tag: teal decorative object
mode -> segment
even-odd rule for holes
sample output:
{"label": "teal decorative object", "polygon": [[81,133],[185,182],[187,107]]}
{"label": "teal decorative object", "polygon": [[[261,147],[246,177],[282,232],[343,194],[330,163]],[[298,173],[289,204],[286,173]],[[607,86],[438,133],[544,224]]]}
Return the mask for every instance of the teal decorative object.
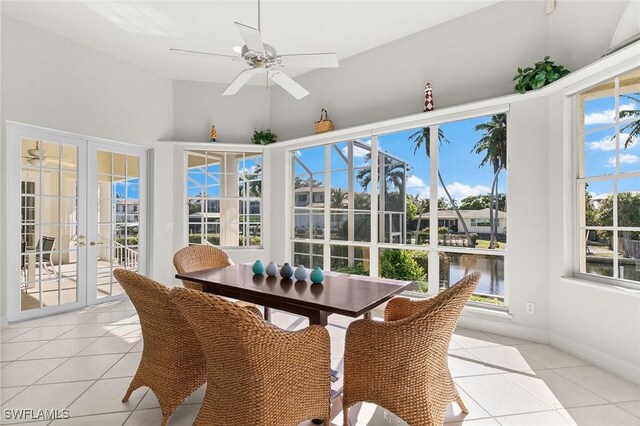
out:
{"label": "teal decorative object", "polygon": [[294,277],[295,277],[297,281],[305,281],[308,276],[307,270],[306,269],[303,265],[299,265],[296,269],[294,273]]}
{"label": "teal decorative object", "polygon": [[312,271],[310,275],[310,280],[311,278],[312,283],[317,284],[323,283],[322,282],[324,278],[324,274],[320,267],[316,266]]}
{"label": "teal decorative object", "polygon": [[280,272],[281,277],[286,279],[292,277],[294,272],[289,263],[286,263],[281,267]]}
{"label": "teal decorative object", "polygon": [[252,268],[253,273],[257,275],[261,275],[264,274],[265,270],[265,268],[263,264],[260,260],[257,260],[254,264]]}
{"label": "teal decorative object", "polygon": [[267,266],[265,270],[267,275],[271,277],[276,276],[278,272],[278,266],[272,260]]}

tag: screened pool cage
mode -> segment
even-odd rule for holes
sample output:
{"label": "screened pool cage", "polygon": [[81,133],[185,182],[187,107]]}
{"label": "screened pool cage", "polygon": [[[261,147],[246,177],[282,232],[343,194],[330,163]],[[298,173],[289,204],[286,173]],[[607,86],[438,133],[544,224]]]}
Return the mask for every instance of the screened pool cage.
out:
{"label": "screened pool cage", "polygon": [[[293,224],[293,239],[302,239],[325,240],[325,231],[329,231],[328,240],[335,241],[371,242],[371,148],[369,140],[352,140],[319,147],[326,150],[320,165],[315,155],[300,155],[300,151],[292,153],[295,220]],[[378,230],[381,242],[407,244],[406,207],[406,189],[409,164],[389,153],[378,149]],[[352,263],[353,251],[351,248],[348,261]],[[355,164],[355,157],[361,158],[359,163]],[[327,209],[330,223],[326,223]]]}
{"label": "screened pool cage", "polygon": [[262,158],[262,153],[240,152],[193,151],[188,151],[187,160],[187,191],[189,244],[208,244],[226,247],[249,246],[262,246],[261,226]]}

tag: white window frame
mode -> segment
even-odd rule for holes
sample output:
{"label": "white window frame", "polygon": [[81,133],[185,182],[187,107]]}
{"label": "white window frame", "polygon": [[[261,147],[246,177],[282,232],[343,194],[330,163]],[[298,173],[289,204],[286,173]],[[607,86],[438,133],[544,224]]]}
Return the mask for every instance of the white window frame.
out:
{"label": "white window frame", "polygon": [[[572,208],[573,214],[573,276],[580,279],[615,286],[640,290],[640,283],[619,278],[618,257],[619,259],[617,233],[621,231],[640,231],[640,228],[622,227],[618,226],[617,202],[618,196],[617,182],[621,179],[636,178],[640,179],[640,170],[633,172],[619,172],[620,147],[619,140],[621,127],[635,120],[621,121],[619,115],[619,79],[626,74],[635,71],[633,67],[626,68],[619,70],[612,76],[591,82],[571,95],[571,121],[573,163],[572,177],[573,181],[573,204]],[[616,172],[611,174],[586,177],[580,177],[580,151],[584,149],[585,140],[585,134],[612,128],[615,130],[615,140]],[[605,125],[592,129],[587,132],[580,126],[580,114],[585,112],[580,108],[580,98],[583,92],[611,80],[615,81],[613,94],[615,105],[614,123]],[[613,221],[612,226],[582,226],[581,210],[579,206],[582,202],[580,186],[585,183],[606,181],[612,183]],[[600,230],[612,232],[613,270],[613,277],[609,277],[582,272],[584,236],[587,230]]]}
{"label": "white window frame", "polygon": [[182,168],[181,174],[183,179],[182,191],[183,201],[182,205],[183,229],[183,246],[189,246],[189,233],[188,202],[189,198],[188,193],[188,157],[190,152],[198,151],[199,152],[206,151],[224,153],[238,153],[259,154],[262,158],[262,174],[261,197],[238,197],[241,199],[245,199],[249,200],[259,198],[261,208],[259,225],[260,229],[261,244],[253,246],[249,245],[221,246],[215,246],[225,249],[234,250],[262,250],[268,246],[268,234],[265,230],[267,210],[268,206],[265,205],[270,190],[265,183],[269,174],[265,165],[267,158],[267,151],[263,145],[241,144],[205,143],[191,143],[187,144],[182,144],[181,149],[183,157]]}
{"label": "white window frame", "polygon": [[[389,125],[385,123],[378,123],[359,127],[352,132],[333,135],[311,137],[298,141],[287,142],[286,157],[286,196],[290,201],[295,177],[293,173],[293,157],[298,149],[324,146],[327,150],[331,149],[331,144],[366,138],[371,138],[371,164],[378,164],[378,136],[423,127],[431,127],[430,155],[430,184],[433,189],[438,187],[439,142],[437,138],[439,124],[443,124],[468,119],[496,114],[507,114],[507,139],[509,139],[509,104],[503,104],[490,107],[469,109],[446,114],[428,115],[423,119],[397,125]],[[324,245],[324,270],[330,270],[330,249],[331,245],[356,246],[368,246],[370,250],[369,274],[373,277],[378,277],[378,248],[384,248],[428,251],[429,255],[428,280],[428,293],[406,292],[410,297],[428,297],[437,294],[439,290],[439,252],[496,256],[502,256],[507,263],[507,250],[438,246],[438,232],[430,232],[430,246],[421,246],[402,244],[382,243],[378,242],[378,214],[371,214],[371,242],[329,240],[329,233],[325,232],[324,240],[295,238],[292,234],[292,224],[294,219],[295,201],[289,205],[285,231],[286,248],[285,255],[287,259],[293,259],[293,244],[297,242]],[[485,308],[508,312],[509,302],[508,270],[505,266],[504,305],[494,305],[486,303],[474,302],[468,304]],[[371,212],[378,212],[378,185],[371,185]],[[431,209],[429,220],[429,229],[438,229],[437,209]],[[371,182],[378,182],[378,167],[371,167]],[[431,205],[438,205],[438,191],[432,191],[430,201]],[[325,229],[330,223],[330,209],[325,206]],[[330,192],[330,179],[325,176],[325,191]],[[507,178],[507,194],[509,185],[509,178]],[[330,159],[325,158],[325,163],[330,163]],[[509,150],[507,146],[507,162],[509,155]],[[326,194],[324,199],[329,199]]]}

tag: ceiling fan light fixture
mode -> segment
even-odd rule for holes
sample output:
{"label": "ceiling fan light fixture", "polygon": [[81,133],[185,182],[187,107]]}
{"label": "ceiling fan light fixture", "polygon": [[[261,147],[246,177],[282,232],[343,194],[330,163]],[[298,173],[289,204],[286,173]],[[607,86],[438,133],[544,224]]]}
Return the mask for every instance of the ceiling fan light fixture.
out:
{"label": "ceiling fan light fixture", "polygon": [[39,157],[32,157],[34,158],[30,158],[27,160],[30,165],[34,167],[40,167],[41,165],[41,161]]}
{"label": "ceiling fan light fixture", "polygon": [[234,45],[232,49],[235,53],[240,54],[242,52],[243,48],[243,46],[236,45],[235,47]]}

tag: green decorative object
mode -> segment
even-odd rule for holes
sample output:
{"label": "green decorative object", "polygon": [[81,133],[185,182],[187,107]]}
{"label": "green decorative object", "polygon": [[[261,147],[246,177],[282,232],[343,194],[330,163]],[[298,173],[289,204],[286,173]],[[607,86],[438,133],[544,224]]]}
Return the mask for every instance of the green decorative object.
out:
{"label": "green decorative object", "polygon": [[310,275],[310,280],[315,284],[321,284],[324,279],[324,274],[320,267],[316,266],[312,271]]}
{"label": "green decorative object", "polygon": [[559,79],[570,73],[570,71],[561,65],[555,65],[554,62],[549,60],[550,56],[545,56],[543,60],[537,63],[532,67],[523,68],[518,67],[517,74],[513,79],[513,81],[518,81],[514,89],[523,95],[526,91],[539,89],[542,87]]}
{"label": "green decorative object", "polygon": [[257,275],[261,275],[264,274],[265,270],[265,268],[263,264],[260,260],[257,260],[254,264],[252,268],[253,273]]}
{"label": "green decorative object", "polygon": [[267,145],[276,142],[277,136],[270,128],[265,130],[255,130],[252,139],[252,143],[257,144],[263,145]]}

